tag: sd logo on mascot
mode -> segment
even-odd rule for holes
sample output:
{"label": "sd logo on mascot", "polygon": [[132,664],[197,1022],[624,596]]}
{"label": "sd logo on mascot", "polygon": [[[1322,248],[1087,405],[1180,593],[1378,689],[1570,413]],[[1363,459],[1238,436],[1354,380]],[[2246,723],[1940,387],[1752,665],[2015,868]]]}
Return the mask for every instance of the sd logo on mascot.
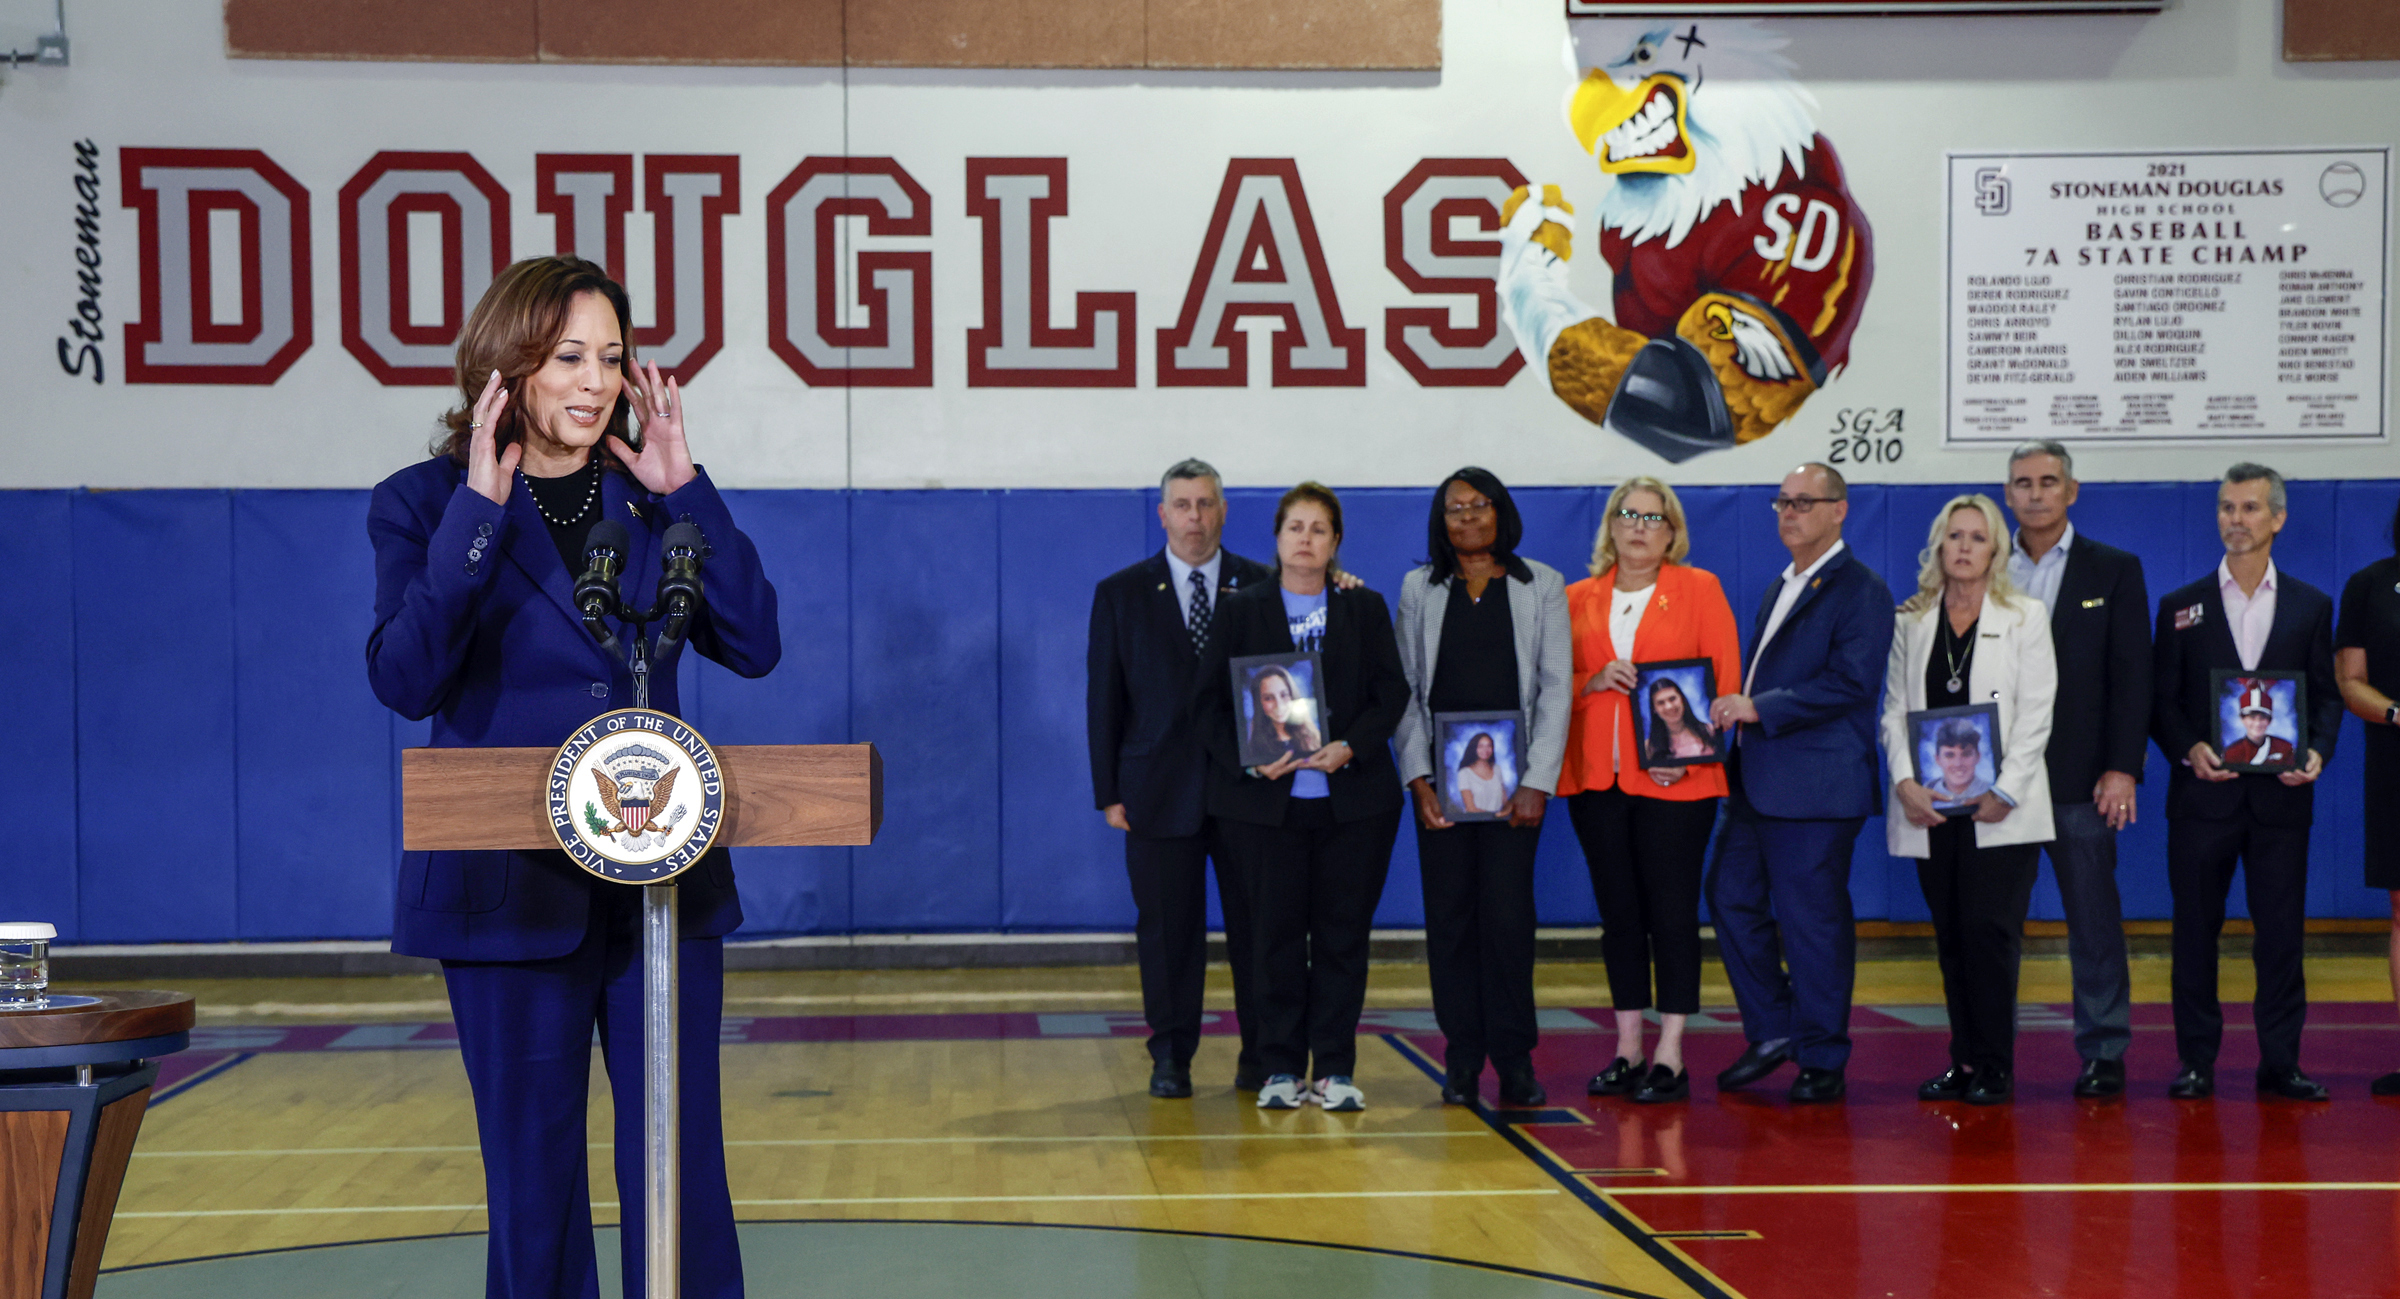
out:
{"label": "sd logo on mascot", "polygon": [[1506,318],[1531,365],[1548,375],[1553,393],[1575,411],[1674,462],[1771,434],[1843,366],[1872,275],[1872,236],[1829,142],[1815,128],[1813,99],[1792,79],[1782,40],[1745,19],[1674,23],[1590,19],[1569,24],[1568,57],[1577,82],[1567,101],[1568,122],[1608,183],[1600,199],[1599,248],[1614,277],[1612,314],[1577,300],[1566,284],[1574,214],[1556,184],[1515,191],[1501,213],[1506,226],[1497,283]]}

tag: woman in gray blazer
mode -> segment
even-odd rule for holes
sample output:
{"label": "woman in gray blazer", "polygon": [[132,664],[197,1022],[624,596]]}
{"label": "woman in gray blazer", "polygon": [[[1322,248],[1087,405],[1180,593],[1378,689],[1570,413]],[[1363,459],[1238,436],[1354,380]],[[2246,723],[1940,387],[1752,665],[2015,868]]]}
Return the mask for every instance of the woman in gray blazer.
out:
{"label": "woman in gray blazer", "polygon": [[[1547,1099],[1529,1058],[1537,1040],[1532,985],[1534,946],[1533,864],[1547,800],[1557,786],[1573,700],[1571,642],[1564,580],[1556,570],[1516,555],[1523,522],[1504,485],[1488,471],[1470,466],[1454,473],[1433,493],[1427,563],[1406,575],[1401,591],[1396,633],[1412,697],[1395,736],[1396,761],[1415,802],[1431,981],[1437,1021],[1447,1040],[1445,1103],[1473,1103],[1487,1060],[1499,1073],[1503,1104],[1540,1106]],[[1457,713],[1517,713],[1503,762],[1521,774],[1498,820],[1453,820],[1437,782],[1455,774],[1462,755],[1448,751],[1495,729],[1489,721],[1444,728],[1436,716]]]}

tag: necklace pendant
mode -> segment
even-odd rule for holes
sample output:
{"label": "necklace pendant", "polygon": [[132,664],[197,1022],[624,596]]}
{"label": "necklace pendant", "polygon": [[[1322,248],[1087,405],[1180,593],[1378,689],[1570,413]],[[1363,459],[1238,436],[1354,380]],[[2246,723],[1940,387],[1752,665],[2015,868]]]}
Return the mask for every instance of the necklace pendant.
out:
{"label": "necklace pendant", "polygon": [[1947,690],[1953,693],[1957,693],[1963,691],[1963,680],[1955,674],[1948,678],[1946,685]]}

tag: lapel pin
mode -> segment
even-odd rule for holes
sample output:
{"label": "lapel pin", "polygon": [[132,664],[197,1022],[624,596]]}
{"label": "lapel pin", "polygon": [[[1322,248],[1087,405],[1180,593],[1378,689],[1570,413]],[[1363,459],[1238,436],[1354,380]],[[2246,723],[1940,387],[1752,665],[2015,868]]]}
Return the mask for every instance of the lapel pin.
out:
{"label": "lapel pin", "polygon": [[1157,589],[1161,591],[1165,591],[1169,589],[1167,583],[1160,582]]}

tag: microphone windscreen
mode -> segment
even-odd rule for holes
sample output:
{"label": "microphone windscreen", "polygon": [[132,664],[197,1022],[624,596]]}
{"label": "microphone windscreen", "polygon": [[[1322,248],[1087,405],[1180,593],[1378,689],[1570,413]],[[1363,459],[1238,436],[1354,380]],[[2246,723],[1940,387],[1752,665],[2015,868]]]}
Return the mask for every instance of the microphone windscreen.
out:
{"label": "microphone windscreen", "polygon": [[629,534],[623,524],[615,520],[604,518],[594,524],[587,536],[584,552],[587,557],[595,550],[608,549],[621,557],[630,550]]}
{"label": "microphone windscreen", "polygon": [[694,524],[679,521],[668,528],[663,539],[663,549],[671,553],[680,549],[696,555],[705,547],[705,537]]}

